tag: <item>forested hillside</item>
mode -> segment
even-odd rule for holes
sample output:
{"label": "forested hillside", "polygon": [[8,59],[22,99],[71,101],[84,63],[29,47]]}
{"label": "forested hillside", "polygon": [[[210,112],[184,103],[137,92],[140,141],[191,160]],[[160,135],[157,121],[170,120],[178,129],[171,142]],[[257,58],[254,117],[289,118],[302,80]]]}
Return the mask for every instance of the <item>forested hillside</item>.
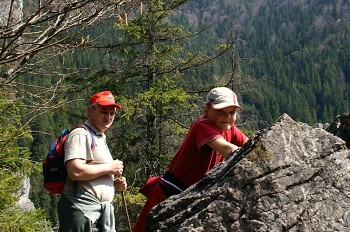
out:
{"label": "forested hillside", "polygon": [[329,122],[338,114],[349,111],[350,105],[349,97],[350,67],[350,2],[345,0],[323,1],[325,0],[307,1],[300,0],[292,1],[255,0],[251,1],[234,0],[230,1],[190,1],[186,10],[189,20],[193,24],[213,23],[218,36],[222,35],[224,22],[232,19],[238,36],[237,43],[242,71],[243,79],[256,81],[256,87],[242,94],[245,109],[244,114],[258,115],[270,124],[282,113],[287,113],[296,119],[312,124],[316,122]]}
{"label": "forested hillside", "polygon": [[[76,24],[76,28],[59,31],[42,53],[41,47],[29,54],[36,54],[27,66],[20,67],[19,71],[8,74],[5,61],[0,67],[2,80],[0,76],[1,99],[16,96],[18,107],[11,112],[12,100],[1,107],[2,128],[12,132],[24,125],[26,137],[15,142],[13,146],[26,147],[20,155],[31,155],[30,162],[39,164],[46,154],[52,139],[60,133],[61,129],[81,123],[86,119],[86,104],[89,96],[94,92],[107,89],[113,92],[122,109],[117,115],[113,127],[107,131],[108,143],[114,157],[123,160],[125,164],[125,172],[129,185],[127,196],[132,224],[135,220],[145,199],[137,192],[149,176],[162,174],[176,151],[193,119],[200,114],[205,95],[213,86],[224,85],[231,87],[237,93],[244,110],[240,114],[239,126],[248,133],[265,128],[284,112],[294,119],[310,124],[331,122],[337,114],[350,111],[350,4],[348,0],[329,1],[281,0],[176,0],[172,1],[144,1],[144,11],[140,12],[139,6],[135,7],[126,19],[127,12],[112,14],[87,22],[89,26]],[[58,196],[49,194],[42,188],[42,177],[39,169],[31,171],[31,198],[37,208],[42,208],[54,226],[57,221],[56,205]],[[119,231],[125,231],[126,225],[119,199],[115,204]],[[44,30],[55,23],[49,21],[55,17],[49,17],[33,25]],[[24,13],[30,16],[37,6],[28,0],[24,4]],[[11,74],[16,76],[9,80],[3,77]],[[10,53],[4,59],[13,58],[10,48]],[[11,128],[8,121],[16,122]],[[17,117],[13,121],[8,115]],[[35,32],[30,35],[35,39]],[[26,41],[19,37],[18,41]]]}
{"label": "forested hillside", "polygon": [[[84,34],[82,38],[88,38],[92,41],[102,36],[104,42],[97,45],[102,48],[78,49],[71,55],[67,54],[58,62],[64,62],[64,67],[83,69],[90,67],[81,75],[71,75],[69,79],[78,87],[74,96],[83,99],[94,91],[107,88],[116,93],[118,101],[122,104],[124,112],[118,116],[116,125],[108,134],[114,138],[109,143],[117,158],[121,159],[127,164],[125,174],[130,184],[131,195],[137,196],[137,190],[145,181],[149,175],[161,174],[180,143],[186,129],[194,117],[200,114],[201,102],[210,86],[228,84],[238,93],[243,105],[241,125],[253,130],[264,128],[284,112],[296,119],[311,124],[318,122],[330,122],[338,114],[349,111],[350,53],[349,1],[280,1],[196,0],[188,1],[171,15],[159,14],[157,24],[154,17],[155,13],[141,15],[129,21],[129,25],[114,26],[113,22],[103,24]],[[84,101],[75,101],[73,95],[68,95],[73,102],[63,107],[59,112],[49,115],[43,115],[32,128],[35,131],[45,131],[51,135],[40,133],[35,136],[32,148],[33,157],[42,155],[54,132],[68,124],[73,125],[82,121],[84,117]],[[55,196],[45,194],[38,186],[34,186],[33,199],[37,206],[49,209],[51,221],[55,221]],[[234,50],[209,62],[202,61],[216,55],[219,43],[228,45],[229,41],[234,42],[233,46]],[[138,203],[142,198],[130,198],[131,216],[133,223],[139,211]],[[170,26],[166,19],[170,15],[174,24],[179,26]],[[188,68],[190,60],[195,61],[194,68]],[[202,31],[198,35],[190,36],[189,32]],[[157,11],[157,5],[149,11]],[[118,217],[122,217],[122,213],[118,212]],[[85,89],[82,93],[78,88]]]}

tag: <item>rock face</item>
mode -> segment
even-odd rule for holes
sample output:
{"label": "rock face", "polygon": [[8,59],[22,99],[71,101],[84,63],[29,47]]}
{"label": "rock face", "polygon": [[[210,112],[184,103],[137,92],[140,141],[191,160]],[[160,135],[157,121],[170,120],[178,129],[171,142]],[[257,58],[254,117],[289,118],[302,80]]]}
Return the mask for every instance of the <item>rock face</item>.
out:
{"label": "rock face", "polygon": [[348,148],[350,148],[350,113],[345,113],[347,114],[344,114],[337,116],[334,122],[329,125],[326,129],[329,132],[341,138],[345,141]]}
{"label": "rock face", "polygon": [[248,232],[257,231],[265,232],[290,231],[350,231],[350,152],[346,146],[346,142],[325,130],[294,121],[284,113],[271,128],[257,132],[248,143],[226,161],[214,168],[199,182],[180,194],[172,197],[158,205],[151,211],[144,231],[165,231],[169,232],[208,231],[218,232],[223,231],[244,231]]}
{"label": "rock face", "polygon": [[30,187],[30,181],[29,177],[27,177],[23,179],[23,188],[22,188],[20,193],[19,194],[19,201],[17,202],[17,206],[21,209],[25,211],[30,211],[34,209],[35,209],[33,202],[29,199]]}
{"label": "rock face", "polygon": [[[14,0],[16,1],[8,0],[1,0],[0,3],[0,10],[1,8],[0,15],[0,26],[12,26],[20,21],[23,17],[23,0]],[[12,9],[9,7],[11,7],[11,3],[13,4]],[[10,13],[9,15],[10,10],[11,9],[11,15]]]}

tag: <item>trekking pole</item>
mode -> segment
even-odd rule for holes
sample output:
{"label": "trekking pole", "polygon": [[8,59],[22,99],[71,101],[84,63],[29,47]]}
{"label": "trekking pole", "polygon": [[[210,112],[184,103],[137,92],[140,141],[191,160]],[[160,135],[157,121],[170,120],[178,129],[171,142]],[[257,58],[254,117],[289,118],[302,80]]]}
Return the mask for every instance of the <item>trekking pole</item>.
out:
{"label": "trekking pole", "polygon": [[[128,231],[130,232],[132,231],[131,227],[130,220],[129,216],[126,202],[125,197],[124,191],[121,191],[121,193],[122,203],[126,219],[127,219],[128,227]],[[118,176],[118,178],[120,177],[122,176]]]}
{"label": "trekking pole", "polygon": [[133,231],[131,229],[131,227],[130,220],[127,207],[125,197],[124,191],[121,191],[122,202],[125,213],[126,218],[127,220],[129,232]]}
{"label": "trekking pole", "polygon": [[121,191],[122,202],[125,213],[125,216],[127,220],[129,232],[133,231],[131,229],[131,227],[130,220],[128,212],[125,198],[124,191]]}

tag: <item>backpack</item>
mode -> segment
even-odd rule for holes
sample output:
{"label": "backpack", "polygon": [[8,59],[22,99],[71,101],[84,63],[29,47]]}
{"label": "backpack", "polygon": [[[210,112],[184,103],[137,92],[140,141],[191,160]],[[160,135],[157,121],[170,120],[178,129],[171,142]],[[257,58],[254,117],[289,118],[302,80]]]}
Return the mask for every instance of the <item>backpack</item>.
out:
{"label": "backpack", "polygon": [[67,129],[63,129],[60,136],[57,137],[52,143],[48,153],[46,159],[43,160],[42,165],[42,172],[44,179],[44,188],[49,192],[55,194],[62,194],[67,174],[66,168],[64,162],[64,144],[69,133],[76,128],[83,128],[89,131],[92,139],[91,148],[93,152],[96,145],[94,140],[93,131],[86,125],[80,125],[72,128],[71,130]]}

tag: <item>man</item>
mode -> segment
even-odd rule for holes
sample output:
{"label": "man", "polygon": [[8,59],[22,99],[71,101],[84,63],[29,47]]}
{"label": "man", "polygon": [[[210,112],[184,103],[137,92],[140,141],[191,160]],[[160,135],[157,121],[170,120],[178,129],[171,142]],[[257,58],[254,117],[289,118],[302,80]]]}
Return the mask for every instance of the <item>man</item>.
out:
{"label": "man", "polygon": [[[65,163],[68,175],[63,192],[58,203],[59,232],[88,232],[92,231],[92,226],[95,222],[100,231],[115,231],[115,226],[114,211],[112,203],[114,197],[115,191],[124,191],[127,185],[125,177],[121,177],[123,172],[123,161],[113,159],[106,142],[106,137],[104,133],[112,124],[117,110],[121,109],[120,105],[116,104],[113,96],[110,91],[104,91],[92,95],[89,102],[88,111],[88,119],[83,125],[89,130],[79,127],[71,131],[65,142]],[[93,136],[95,147],[91,149],[92,137]],[[92,134],[88,130],[93,132]]]}
{"label": "man", "polygon": [[173,195],[178,194],[204,177],[205,174],[224,159],[233,151],[239,148],[248,141],[248,137],[241,132],[235,125],[237,113],[237,109],[241,108],[238,102],[236,94],[230,89],[225,87],[218,87],[213,89],[208,93],[206,103],[203,110],[203,115],[196,119],[191,126],[180,148],[172,160],[167,171],[163,176],[151,177],[140,191],[143,194],[148,198],[141,212],[133,229],[133,232],[141,232],[143,230],[148,212],[156,205]]}

